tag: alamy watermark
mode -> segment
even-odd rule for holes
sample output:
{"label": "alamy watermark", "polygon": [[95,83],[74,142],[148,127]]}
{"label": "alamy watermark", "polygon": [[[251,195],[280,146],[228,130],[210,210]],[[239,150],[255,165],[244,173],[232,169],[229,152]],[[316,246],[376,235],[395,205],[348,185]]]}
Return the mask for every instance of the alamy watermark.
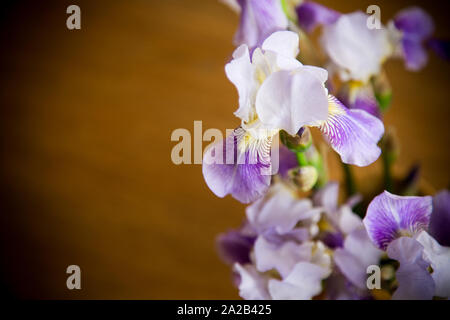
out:
{"label": "alamy watermark", "polygon": [[366,26],[367,24],[367,28],[371,30],[376,29],[381,29],[381,10],[379,6],[377,5],[369,5],[366,10],[366,13],[370,15],[367,19]]}
{"label": "alamy watermark", "polygon": [[[279,155],[279,140],[277,134],[271,134],[265,129],[252,129],[251,133],[241,128],[233,129],[226,129],[224,136],[221,130],[214,128],[209,128],[203,132],[202,121],[194,121],[193,128],[193,135],[188,129],[182,128],[175,129],[171,134],[171,141],[178,142],[171,150],[171,159],[173,163],[177,165],[184,164],[215,164],[238,165],[260,165],[260,173],[263,175],[272,175],[278,173]],[[203,142],[211,142],[206,148],[203,148]],[[203,156],[209,151],[209,157]]]}
{"label": "alamy watermark", "polygon": [[79,6],[77,5],[71,5],[67,7],[66,12],[66,13],[71,15],[67,17],[66,21],[66,25],[69,30],[77,30],[81,29],[81,10]]}
{"label": "alamy watermark", "polygon": [[67,267],[66,272],[66,273],[71,275],[66,279],[66,285],[69,290],[77,289],[80,290],[81,288],[81,270],[79,266],[77,265],[71,265]]}

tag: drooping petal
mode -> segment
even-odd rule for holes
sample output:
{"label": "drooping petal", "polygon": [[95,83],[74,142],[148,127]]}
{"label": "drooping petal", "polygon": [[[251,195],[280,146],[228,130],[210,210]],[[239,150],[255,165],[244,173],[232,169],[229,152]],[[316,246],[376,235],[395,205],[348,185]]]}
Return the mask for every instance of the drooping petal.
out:
{"label": "drooping petal", "polygon": [[333,63],[340,67],[342,80],[358,80],[366,83],[372,75],[378,74],[382,63],[392,52],[392,47],[390,43],[388,33],[384,27],[380,29],[368,29],[367,24],[368,16],[362,12],[358,11],[350,14],[341,15],[335,23],[325,26],[323,32],[321,40],[323,47]]}
{"label": "drooping petal", "polygon": [[322,290],[321,281],[330,274],[326,268],[307,262],[299,262],[294,267],[289,275],[285,279],[281,281],[274,279],[269,280],[268,286],[270,294],[274,300],[308,300],[319,294]]}
{"label": "drooping petal", "polygon": [[295,135],[303,125],[312,125],[326,119],[328,114],[327,99],[327,95],[325,87],[315,74],[311,73],[308,69],[300,68],[294,71],[296,72],[284,71],[275,72],[268,77],[261,86],[256,97],[256,111],[260,120],[266,127],[283,129],[291,135]]}
{"label": "drooping petal", "polygon": [[422,9],[418,7],[410,7],[402,10],[394,17],[394,24],[397,29],[401,30],[406,37],[411,38],[415,38],[421,40],[425,39],[431,36],[434,30],[434,24],[433,20],[429,14]]}
{"label": "drooping petal", "polygon": [[427,228],[429,223],[432,209],[432,198],[428,196],[424,197],[404,196],[393,195],[385,190],[383,193],[375,197],[368,206],[367,213],[363,221],[370,238],[375,245],[381,249],[385,250],[389,243],[399,236],[406,235],[412,236]]}
{"label": "drooping petal", "polygon": [[219,254],[224,261],[230,264],[238,263],[243,264],[250,263],[250,252],[253,247],[255,241],[255,237],[248,236],[244,234],[238,230],[233,230],[219,235],[216,241]]}
{"label": "drooping petal", "polygon": [[359,166],[366,166],[377,160],[381,152],[377,144],[384,132],[384,127],[382,122],[377,118],[360,109],[348,109],[338,100],[330,94],[329,99],[329,116],[327,120],[320,125],[320,129],[327,139],[333,149],[340,155],[343,162]]}
{"label": "drooping petal", "polygon": [[371,265],[379,265],[379,260],[383,252],[375,247],[370,240],[365,229],[359,229],[355,230],[347,236],[344,242],[344,247],[336,249],[334,253],[334,261],[341,271],[353,285],[361,289],[367,289],[366,279],[367,281],[367,267]]}
{"label": "drooping petal", "polygon": [[313,215],[312,208],[312,202],[308,199],[298,199],[292,190],[281,182],[274,184],[266,195],[265,197],[259,199],[249,206],[247,207],[246,212],[248,221],[257,232],[261,232],[273,228],[277,233],[282,234],[291,231],[300,220],[309,218]]}
{"label": "drooping petal", "polygon": [[292,241],[287,241],[281,244],[282,245],[272,243],[266,240],[263,236],[259,236],[255,243],[254,249],[255,263],[258,271],[265,272],[274,269],[278,271],[282,277],[286,277],[291,272],[293,267],[300,261],[309,261],[312,254],[313,243],[309,242],[298,244]]}
{"label": "drooping petal", "polygon": [[444,190],[439,193],[433,197],[433,209],[430,220],[429,232],[441,245],[450,247],[450,193],[448,190]]}
{"label": "drooping petal", "polygon": [[398,286],[391,299],[398,300],[423,300],[430,299],[434,296],[435,290],[435,285],[433,279],[427,269],[429,265],[423,258],[424,247],[419,242],[412,238],[408,237],[401,237],[392,241],[387,248],[387,253],[389,257],[398,261],[401,264],[396,272],[396,278],[398,282]]}
{"label": "drooping petal", "polygon": [[439,243],[425,231],[423,231],[417,236],[416,240],[424,247],[424,257],[426,261],[430,263],[433,271],[431,274],[436,286],[436,290],[435,295],[439,297],[448,298],[450,297],[450,247],[446,247],[439,245]]}
{"label": "drooping petal", "polygon": [[248,203],[253,201],[264,195],[270,185],[271,177],[270,147],[272,139],[271,137],[264,139],[253,139],[243,128],[238,128],[223,141],[216,142],[206,150],[203,159],[203,172],[204,178],[209,188],[219,197],[223,197],[230,193],[236,199],[243,203]]}
{"label": "drooping petal", "polygon": [[411,7],[403,10],[398,13],[393,20],[395,28],[401,31],[401,48],[407,69],[413,71],[419,70],[427,63],[427,55],[425,47],[425,40],[431,37],[434,30],[434,24],[430,15],[420,8],[416,7]]}
{"label": "drooping petal", "polygon": [[238,273],[240,277],[239,286],[239,294],[243,299],[250,300],[266,300],[270,298],[267,288],[268,277],[265,276],[259,273],[253,265],[249,264],[243,265],[236,263],[234,266],[234,270]]}
{"label": "drooping petal", "polygon": [[235,44],[246,44],[251,48],[253,48],[261,45],[262,41],[275,31],[283,30],[287,29],[288,23],[287,17],[284,13],[281,5],[281,1],[277,0],[237,0],[241,8],[240,23],[239,28],[234,39]]}
{"label": "drooping petal", "polygon": [[422,43],[414,39],[404,38],[402,41],[402,46],[403,54],[405,61],[406,69],[412,71],[417,71],[423,68],[426,64],[428,60],[427,52]]}
{"label": "drooping petal", "polygon": [[254,81],[255,73],[255,68],[251,63],[249,51],[247,45],[243,44],[236,49],[233,54],[233,60],[225,65],[225,71],[228,78],[235,86],[238,92],[239,98],[239,107],[235,114],[238,117],[247,122],[254,118],[254,103],[256,94],[257,86],[256,82]]}
{"label": "drooping petal", "polygon": [[313,31],[317,26],[322,25],[326,25],[334,23],[338,19],[340,15],[338,12],[312,1],[306,1],[298,5],[296,9],[298,20],[299,25],[308,33]]}

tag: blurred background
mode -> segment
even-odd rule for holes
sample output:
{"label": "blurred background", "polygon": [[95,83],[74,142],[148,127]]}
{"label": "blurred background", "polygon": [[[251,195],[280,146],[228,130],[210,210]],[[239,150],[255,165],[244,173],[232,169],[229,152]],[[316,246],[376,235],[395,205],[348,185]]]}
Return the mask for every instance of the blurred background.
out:
{"label": "blurred background", "polygon": [[[0,19],[0,162],[0,260],[0,279],[2,295],[24,298],[56,299],[234,299],[239,297],[231,282],[230,268],[218,259],[215,247],[215,235],[241,224],[245,206],[231,198],[219,199],[204,184],[200,165],[173,165],[170,156],[174,144],[170,139],[173,129],[185,128],[193,132],[193,120],[203,120],[203,128],[235,128],[239,123],[232,113],[237,107],[237,94],[224,75],[224,65],[229,59],[234,48],[231,42],[239,21],[237,15],[216,0],[183,1],[179,0],[59,1],[18,1],[2,2]],[[449,185],[449,65],[431,53],[428,66],[419,73],[406,72],[401,61],[389,61],[386,69],[393,87],[394,99],[385,124],[395,126],[401,145],[401,154],[395,169],[396,174],[405,174],[411,165],[421,163],[422,181],[432,193]],[[369,4],[379,4],[384,23],[400,9],[417,3],[435,18],[437,36],[449,38],[448,2],[442,1],[318,1],[342,12],[366,9]],[[80,265],[82,290],[68,290],[66,286],[66,267],[73,264]],[[74,3],[81,7],[81,30],[66,29],[66,7]],[[378,161],[370,167],[356,170],[358,184],[370,186],[372,175],[381,171]],[[339,180],[342,174],[334,153],[330,153],[331,177]]]}

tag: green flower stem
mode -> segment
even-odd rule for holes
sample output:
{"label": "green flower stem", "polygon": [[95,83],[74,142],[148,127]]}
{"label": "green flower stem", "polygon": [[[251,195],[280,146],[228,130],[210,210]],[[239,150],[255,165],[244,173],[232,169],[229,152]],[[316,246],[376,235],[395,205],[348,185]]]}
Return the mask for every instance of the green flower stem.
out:
{"label": "green flower stem", "polygon": [[385,190],[392,192],[393,190],[393,185],[392,172],[391,167],[393,162],[391,158],[388,154],[388,152],[382,152],[383,167],[384,177]]}
{"label": "green flower stem", "polygon": [[347,194],[349,196],[356,194],[357,190],[356,185],[353,174],[351,168],[348,164],[343,163],[343,167],[344,171],[345,182]]}
{"label": "green flower stem", "polygon": [[306,157],[305,152],[295,152],[297,157],[297,161],[300,167],[303,167],[309,165],[309,163]]}

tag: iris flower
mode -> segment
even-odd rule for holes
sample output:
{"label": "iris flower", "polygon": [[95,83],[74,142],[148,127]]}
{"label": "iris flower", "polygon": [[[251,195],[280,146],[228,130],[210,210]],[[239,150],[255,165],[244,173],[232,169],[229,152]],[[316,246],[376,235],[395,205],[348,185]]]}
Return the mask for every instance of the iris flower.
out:
{"label": "iris flower", "polygon": [[384,131],[384,126],[380,120],[364,111],[355,109],[350,110],[334,97],[328,94],[325,84],[328,74],[325,69],[304,65],[297,60],[299,39],[297,33],[286,31],[278,31],[269,36],[263,43],[261,48],[256,48],[251,55],[247,45],[241,45],[234,51],[232,61],[225,66],[227,77],[236,86],[239,96],[239,107],[234,114],[241,119],[241,125],[223,141],[215,143],[206,150],[203,160],[203,175],[208,186],[219,198],[229,194],[243,203],[249,203],[264,195],[270,184],[273,171],[271,158],[277,150],[271,150],[273,140],[277,138],[277,134],[281,129],[294,136],[303,126],[318,127],[333,149],[340,155],[343,162],[360,166],[365,166],[375,161],[381,152],[377,145]]}
{"label": "iris flower", "polygon": [[373,199],[368,208],[366,216],[363,221],[370,238],[377,247],[386,251],[389,257],[399,261],[400,266],[396,273],[396,277],[399,285],[398,289],[394,292],[393,299],[430,299],[435,296],[446,298],[450,297],[450,247],[446,247],[440,244],[428,233],[431,215],[438,214],[442,220],[442,211],[436,212],[432,210],[432,197],[397,196],[385,191]]}

